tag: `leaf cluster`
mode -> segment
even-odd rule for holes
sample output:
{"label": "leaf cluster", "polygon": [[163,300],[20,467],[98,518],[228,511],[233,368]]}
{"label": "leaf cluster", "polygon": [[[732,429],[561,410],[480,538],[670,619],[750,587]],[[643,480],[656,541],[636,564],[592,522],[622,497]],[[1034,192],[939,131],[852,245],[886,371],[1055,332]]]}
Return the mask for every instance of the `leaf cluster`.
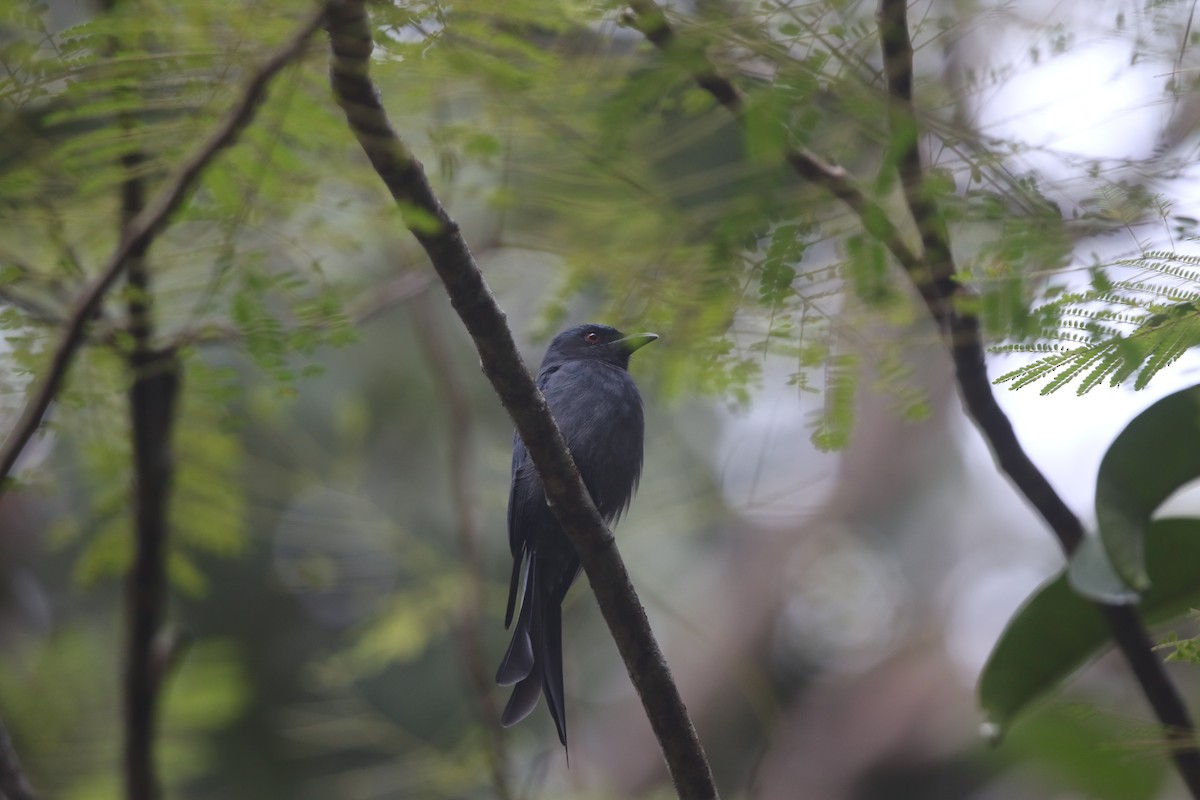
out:
{"label": "leaf cluster", "polygon": [[[1013,617],[990,656],[979,683],[980,699],[992,722],[1001,729],[1038,696],[1060,685],[1077,669],[1110,643],[1111,630],[1096,603],[1112,606],[1135,606],[1147,625],[1174,619],[1200,604],[1200,581],[1193,567],[1200,555],[1200,518],[1156,518],[1159,507],[1173,494],[1200,476],[1200,460],[1193,449],[1177,445],[1200,437],[1200,388],[1192,387],[1160,399],[1126,426],[1106,452],[1097,475],[1096,507],[1097,533],[1087,536],[1072,555],[1069,569],[1035,591]],[[1166,642],[1175,659],[1190,659],[1195,643],[1174,636]]]}
{"label": "leaf cluster", "polygon": [[[1080,396],[1103,384],[1115,386],[1131,381],[1134,389],[1143,389],[1153,377],[1179,359],[1187,350],[1200,343],[1200,295],[1200,257],[1174,251],[1148,251],[1139,256],[1090,269],[1090,287],[1082,291],[1066,292],[1061,286],[1045,291],[1046,301],[1032,310],[1034,341],[1005,344],[994,349],[998,352],[1045,354],[1039,359],[1000,376],[996,381],[1020,388],[1044,381],[1039,393],[1049,394],[1073,383]],[[1112,272],[1132,273],[1131,277],[1113,280]]]}

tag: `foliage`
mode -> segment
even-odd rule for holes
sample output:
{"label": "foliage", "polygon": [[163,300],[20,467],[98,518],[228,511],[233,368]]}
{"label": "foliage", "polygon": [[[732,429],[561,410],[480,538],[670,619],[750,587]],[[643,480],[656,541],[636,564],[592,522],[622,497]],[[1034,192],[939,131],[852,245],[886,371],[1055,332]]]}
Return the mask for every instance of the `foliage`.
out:
{"label": "foliage", "polygon": [[[1200,636],[1181,638],[1177,632],[1171,631],[1159,645],[1157,649],[1163,651],[1167,651],[1166,660],[1183,662],[1191,664],[1200,664]],[[1190,615],[1194,621],[1198,612],[1192,608]]]}
{"label": "foliage", "polygon": [[[129,532],[132,522],[128,482],[120,479],[130,458],[127,414],[123,410],[124,391],[113,391],[112,378],[121,372],[111,353],[97,349],[76,370],[86,376],[87,391],[69,391],[63,402],[77,406],[76,413],[65,415],[57,431],[77,449],[55,470],[63,480],[57,491],[80,496],[54,528],[50,539],[60,547],[78,547],[74,576],[86,587],[100,579],[122,576],[129,570],[133,547]],[[226,406],[231,377],[193,358],[186,361],[191,380],[186,383],[174,435],[174,448],[188,456],[179,462],[170,511],[172,536],[168,569],[175,587],[190,594],[202,593],[209,583],[194,558],[198,554],[232,557],[244,550],[246,501],[241,474],[241,449]]]}
{"label": "foliage", "polygon": [[[1035,331],[1030,344],[1015,343],[995,348],[1000,352],[1048,353],[1037,360],[1000,376],[996,381],[1019,388],[1045,380],[1040,393],[1047,394],[1074,383],[1080,396],[1105,383],[1114,387],[1133,379],[1134,389],[1144,389],[1151,379],[1200,342],[1200,313],[1195,302],[1200,298],[1200,272],[1190,268],[1200,265],[1200,257],[1173,251],[1148,251],[1136,257],[1092,268],[1090,289],[1067,292],[1060,284],[1043,293],[1050,299],[1032,310]],[[1113,280],[1112,272],[1131,273],[1129,278]]]}
{"label": "foliage", "polygon": [[[46,30],[41,6],[16,19],[25,25],[0,54],[11,77],[5,100],[6,158],[0,171],[0,195],[4,200],[1,292],[22,315],[8,317],[10,357],[32,374],[42,369],[43,350],[58,321],[118,235],[114,201],[129,178],[141,181],[149,194],[214,123],[247,67],[247,52],[274,45],[289,20],[262,7],[216,10],[208,3],[174,5],[175,24],[164,26],[137,3],[120,3],[115,11],[53,34]],[[170,567],[173,580],[186,591],[199,592],[207,581],[189,554],[190,549],[232,555],[241,549],[245,501],[240,491],[238,446],[226,406],[232,386],[228,372],[209,366],[195,346],[225,340],[237,342],[261,369],[284,386],[321,368],[310,359],[320,346],[345,344],[354,337],[339,288],[328,279],[314,250],[295,227],[320,178],[311,166],[336,149],[341,130],[326,104],[311,102],[326,91],[319,74],[298,72],[273,95],[258,124],[204,176],[204,182],[151,253],[154,268],[153,311],[164,344],[183,350],[188,373],[175,446],[189,457],[181,461],[171,512],[177,534]],[[121,293],[116,293],[91,330],[92,349],[75,370],[58,430],[76,448],[75,466],[68,467],[90,513],[65,517],[57,532],[60,543],[88,536],[75,571],[83,582],[124,571],[130,558],[128,484],[122,477],[130,453],[122,398],[129,340],[119,321]],[[306,231],[324,233],[324,222],[304,220]],[[129,173],[121,158],[136,155],[137,171]],[[324,234],[326,246],[338,246],[338,237]]]}
{"label": "foliage", "polygon": [[[748,410],[767,381],[820,397],[808,422],[817,448],[837,451],[852,442],[866,392],[883,393],[906,419],[926,417],[931,407],[913,374],[912,354],[937,337],[886,251],[847,210],[783,168],[784,146],[806,146],[844,166],[914,243],[886,140],[887,114],[872,4],[764,2],[726,13],[707,3],[678,26],[685,46],[663,56],[623,26],[615,4],[535,0],[373,4],[379,72],[392,119],[426,164],[497,288],[511,298],[517,334],[544,338],[568,320],[586,316],[667,334],[643,384],[668,399],[704,392]],[[221,155],[149,254],[156,346],[178,348],[187,374],[173,442],[179,463],[171,505],[170,577],[182,596],[225,608],[262,662],[284,661],[282,687],[250,684],[246,653],[202,639],[169,689],[168,729],[185,731],[169,750],[172,785],[214,782],[218,755],[201,744],[223,737],[254,749],[280,722],[257,720],[249,699],[261,694],[287,710],[288,745],[360,770],[324,793],[353,798],[377,796],[376,780],[394,787],[396,763],[408,770],[404,790],[463,794],[480,789],[488,745],[460,708],[449,714],[432,699],[456,692],[458,635],[470,587],[441,495],[440,453],[443,399],[418,374],[407,329],[379,361],[345,347],[389,303],[384,280],[420,264],[387,197],[381,195],[329,97],[325,60],[315,55],[284,74],[239,142]],[[120,235],[119,195],[132,179],[151,195],[217,121],[258,59],[287,35],[299,7],[278,3],[118,0],[110,11],[65,24],[58,5],[19,1],[4,10],[0,63],[0,324],[8,367],[0,376],[0,406],[13,410],[45,364],[62,321]],[[1039,354],[1039,360],[999,378],[1017,388],[1044,381],[1042,391],[1147,382],[1200,341],[1200,259],[1174,248],[1076,266],[1077,240],[1159,217],[1187,242],[1194,226],[1147,190],[1096,174],[1096,198],[1078,214],[1063,213],[1047,178],[1011,159],[1019,146],[982,136],[968,126],[970,99],[923,77],[919,92],[930,195],[951,227],[963,281],[997,350]],[[107,598],[130,562],[127,290],[109,296],[48,424],[52,455],[21,477],[41,491],[79,596]],[[27,665],[0,671],[0,700],[44,775],[56,740],[100,737],[115,711],[83,664],[115,683],[110,643],[63,632]],[[982,692],[996,722],[1005,722],[1101,647],[1105,636],[1063,578],[1033,597],[998,648]],[[1163,575],[1158,561],[1191,552],[1191,540],[1163,538],[1144,508],[1151,589],[1140,601],[1150,614],[1180,612],[1196,586]],[[361,561],[380,572],[380,598],[352,622],[311,610],[338,599]],[[693,82],[700,53],[747,93],[742,126]],[[54,796],[99,796],[108,749],[64,772]],[[302,657],[288,633],[256,626],[253,611],[282,605],[285,594],[295,629],[323,631]],[[957,20],[932,13],[915,28],[920,58],[955,35]],[[487,486],[503,484],[506,454],[483,446],[471,455]],[[501,442],[510,433],[488,397],[471,407]],[[1038,31],[1039,59],[1070,49],[1066,32]],[[967,75],[965,96],[1002,86],[1006,73]],[[293,545],[300,516],[320,532],[321,547]],[[56,681],[72,689],[40,711],[22,688],[49,695]],[[316,396],[348,401],[351,432],[338,429],[336,409]],[[1046,634],[1044,604],[1074,636]],[[1088,274],[1086,289],[1061,283],[1060,267]],[[479,499],[491,519],[501,519],[503,497]],[[228,558],[255,571],[253,594]],[[1023,660],[1029,641],[1047,658],[1032,667]],[[1154,776],[1136,775],[1132,792],[1151,792]],[[1139,562],[1112,558],[1129,583]],[[387,419],[363,421],[368,399]],[[340,491],[354,501],[312,501]],[[1132,472],[1162,475],[1139,461]]]}
{"label": "foliage", "polygon": [[[1070,587],[1066,575],[1060,575],[1035,591],[1012,618],[992,652],[979,682],[980,700],[991,722],[1002,732],[1031,703],[1062,684],[1076,670],[1111,644],[1108,629],[1095,605]],[[1151,624],[1176,618],[1200,602],[1200,582],[1191,566],[1200,554],[1200,520],[1182,518],[1154,520],[1146,539],[1147,566],[1151,581],[1149,589],[1136,600],[1145,619]]]}
{"label": "foliage", "polygon": [[[23,759],[42,776],[45,789],[58,797],[81,799],[115,797],[119,789],[119,776],[111,767],[118,757],[120,709],[110,686],[116,683],[118,667],[110,616],[102,626],[67,625],[34,648],[24,648],[17,658],[8,658],[0,672],[0,700],[7,714],[17,720],[36,720],[36,724],[23,725],[19,730]],[[244,664],[235,647],[228,641],[208,640],[193,643],[179,669],[170,675],[165,688],[162,740],[164,775],[168,786],[178,787],[210,770],[215,756],[212,745],[213,733],[237,720],[245,711],[249,696]],[[77,754],[73,759],[61,758],[66,750]]]}
{"label": "foliage", "polygon": [[[1200,390],[1193,386],[1161,399],[1129,423],[1110,446],[1100,466],[1096,491],[1097,535],[1088,537],[1074,552],[1068,572],[1036,590],[1010,622],[991,655],[980,681],[980,697],[994,724],[1003,727],[1034,698],[1056,687],[1109,641],[1109,633],[1092,601],[1118,605],[1135,604],[1148,623],[1175,618],[1197,605],[1200,595],[1200,581],[1192,566],[1200,555],[1200,519],[1152,519],[1165,500],[1200,476],[1200,464],[1194,460],[1192,447],[1178,447],[1179,440],[1192,441],[1200,418]],[[1176,660],[1187,659],[1194,649],[1191,642],[1175,637],[1168,640]]]}

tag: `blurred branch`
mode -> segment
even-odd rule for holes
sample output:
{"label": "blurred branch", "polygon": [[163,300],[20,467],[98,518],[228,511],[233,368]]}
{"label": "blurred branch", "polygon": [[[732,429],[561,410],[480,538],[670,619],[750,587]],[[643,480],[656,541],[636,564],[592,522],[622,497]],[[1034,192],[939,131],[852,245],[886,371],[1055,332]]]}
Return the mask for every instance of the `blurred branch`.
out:
{"label": "blurred branch", "polygon": [[7,729],[0,721],[0,795],[7,800],[36,800],[36,795],[24,773]]}
{"label": "blurred branch", "polygon": [[[173,467],[170,446],[180,370],[174,351],[153,349],[152,289],[146,255],[150,242],[144,238],[134,243],[125,261],[127,281],[127,331],[133,343],[126,362],[132,379],[128,397],[131,429],[134,497],[133,562],[126,585],[127,623],[124,694],[125,709],[124,742],[124,767],[126,795],[129,800],[155,800],[160,793],[154,759],[158,700],[162,676],[155,659],[155,642],[165,613],[167,518]],[[136,148],[121,155],[120,162],[124,172],[120,193],[120,239],[145,207],[145,182],[140,170],[147,154]],[[136,122],[127,114],[118,114],[118,124],[128,136]],[[115,37],[110,37],[106,55],[115,56],[120,45]],[[103,10],[112,12],[117,0],[107,0]]]}
{"label": "blurred branch", "polygon": [[334,94],[363,150],[402,211],[410,231],[426,251],[480,355],[483,369],[513,420],[543,481],[548,501],[580,557],[600,607],[665,756],[678,795],[684,798],[712,798],[718,796],[710,769],[693,726],[612,537],[591,500],[545,402],[520,358],[510,330],[458,227],[435,196],[422,167],[393,130],[369,73],[372,37],[362,0],[329,0],[326,22],[332,51],[331,80]]}
{"label": "blurred branch", "polygon": [[231,107],[225,119],[168,183],[125,229],[125,234],[102,268],[99,275],[79,299],[65,322],[66,328],[41,379],[36,386],[0,450],[0,494],[7,488],[7,481],[18,458],[36,431],[58,391],[75,354],[85,339],[85,329],[98,310],[104,297],[124,268],[131,253],[149,246],[219,152],[234,142],[240,132],[253,118],[271,80],[286,66],[302,54],[306,43],[320,25],[324,13],[319,11],[307,18],[288,41],[250,76],[240,96]]}
{"label": "blurred branch", "polygon": [[[953,303],[958,287],[955,265],[944,221],[925,187],[920,156],[918,130],[912,102],[913,52],[907,17],[907,0],[881,0],[878,21],[890,102],[891,144],[908,207],[918,228],[942,308],[950,310],[949,344],[964,404],[991,447],[1003,471],[1047,521],[1068,557],[1078,546],[1084,536],[1082,525],[1023,449],[1008,418],[998,404],[987,374],[983,338],[977,315],[964,304]],[[1145,628],[1134,607],[1096,604],[1172,743],[1172,759],[1193,796],[1200,799],[1200,754],[1189,712],[1153,650]]]}
{"label": "blurred branch", "polygon": [[907,25],[907,7],[904,1],[881,0],[879,26],[889,97],[889,120],[892,127],[890,155],[900,174],[905,201],[921,235],[928,271],[935,278],[921,291],[932,314],[943,323],[943,334],[947,338],[964,404],[991,447],[1001,468],[1043,517],[1068,555],[1074,551],[1084,536],[1082,525],[1023,449],[1008,418],[996,400],[988,375],[979,320],[967,303],[954,303],[956,295],[965,291],[955,277],[957,271],[943,219],[926,190],[920,156],[918,130],[912,102],[912,46]]}
{"label": "blurred branch", "polygon": [[[171,439],[182,369],[173,350],[154,349],[149,346],[150,326],[146,323],[135,326],[135,347],[128,360],[134,380],[129,392],[134,466],[134,562],[127,582],[128,634],[125,673],[125,771],[128,800],[154,800],[160,795],[153,757],[159,692],[168,660],[159,653],[158,641],[166,604],[167,575],[168,501],[173,475]],[[140,311],[148,311],[148,305],[131,300],[131,309],[142,304]]]}
{"label": "blurred branch", "polygon": [[510,800],[513,796],[509,781],[503,735],[495,723],[499,715],[493,697],[492,676],[484,657],[480,622],[483,604],[483,586],[486,580],[478,546],[479,523],[471,473],[472,426],[471,413],[463,387],[457,376],[452,354],[448,348],[427,298],[413,305],[418,337],[431,373],[442,392],[445,403],[449,445],[451,500],[458,531],[459,545],[466,568],[466,585],[460,611],[460,644],[466,668],[467,682],[483,733],[494,790],[499,800]]}

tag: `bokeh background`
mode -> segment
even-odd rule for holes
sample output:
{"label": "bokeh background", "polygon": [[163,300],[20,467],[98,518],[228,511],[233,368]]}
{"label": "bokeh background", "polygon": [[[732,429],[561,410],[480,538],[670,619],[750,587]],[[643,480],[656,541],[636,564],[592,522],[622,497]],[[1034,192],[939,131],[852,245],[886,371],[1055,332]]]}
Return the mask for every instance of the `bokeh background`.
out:
{"label": "bokeh background", "polygon": [[[780,137],[769,123],[747,138],[619,20],[615,5],[399,3],[372,7],[380,47],[373,68],[392,116],[463,229],[531,364],[557,329],[590,319],[663,335],[633,361],[647,408],[646,467],[638,496],[616,535],[727,797],[881,800],[1182,798],[1159,731],[1121,660],[1104,656],[996,741],[988,739],[973,688],[992,644],[1021,600],[1063,565],[1053,539],[1002,477],[959,405],[945,352],[897,276],[863,271],[870,249],[843,210],[763,155]],[[167,684],[159,754],[170,798],[670,797],[661,756],[584,582],[571,593],[564,612],[570,766],[544,710],[510,731],[493,722],[507,694],[489,681],[507,640],[501,621],[510,566],[505,527],[511,428],[438,284],[345,130],[324,86],[324,41],[317,41],[154,252],[163,336],[186,344],[187,391],[180,419],[169,635],[182,643]],[[983,293],[1018,284],[1025,308],[1040,286],[1086,284],[1089,267],[1157,248],[1187,251],[1197,211],[1194,3],[918,2],[912,6],[928,161],[948,187],[956,246]],[[129,555],[123,375],[102,340],[83,357],[48,429],[22,461],[21,486],[0,502],[0,708],[34,781],[48,799],[89,800],[119,796],[121,580]],[[153,69],[121,74],[163,104],[170,128],[138,140],[166,169],[218,115],[244,70],[290,30],[287,4],[127,3],[106,14],[80,1],[9,2],[5,28],[4,260],[6,289],[4,411],[16,409],[56,327],[13,302],[13,295],[54,304],[76,284],[63,252],[95,266],[115,237],[110,184],[81,177],[96,152],[59,154],[85,127],[84,103],[29,65],[60,65],[76,25],[150,41]],[[739,81],[785,100],[808,144],[870,180],[878,166],[883,115],[872,3],[700,2],[672,7]],[[1100,454],[1122,425],[1156,397],[1197,379],[1186,358],[1142,392],[1105,388],[1084,397],[998,389],[1024,443],[1078,513],[1088,519]],[[1196,708],[1195,668],[1171,667]],[[994,356],[993,377],[1023,362],[1020,354]],[[802,244],[772,251],[785,224]]]}

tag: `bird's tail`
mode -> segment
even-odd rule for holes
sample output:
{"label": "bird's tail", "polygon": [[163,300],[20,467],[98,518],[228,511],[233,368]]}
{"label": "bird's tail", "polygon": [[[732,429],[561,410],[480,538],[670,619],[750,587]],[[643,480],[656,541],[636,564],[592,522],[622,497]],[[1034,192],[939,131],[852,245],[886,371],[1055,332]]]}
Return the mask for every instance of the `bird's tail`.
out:
{"label": "bird's tail", "polygon": [[527,717],[535,709],[540,694],[544,693],[561,742],[566,747],[566,727],[562,659],[561,609],[558,598],[540,584],[535,554],[530,554],[521,608],[510,644],[497,672],[496,681],[503,686],[514,685],[514,689],[500,717],[501,724],[506,727],[513,725]]}

